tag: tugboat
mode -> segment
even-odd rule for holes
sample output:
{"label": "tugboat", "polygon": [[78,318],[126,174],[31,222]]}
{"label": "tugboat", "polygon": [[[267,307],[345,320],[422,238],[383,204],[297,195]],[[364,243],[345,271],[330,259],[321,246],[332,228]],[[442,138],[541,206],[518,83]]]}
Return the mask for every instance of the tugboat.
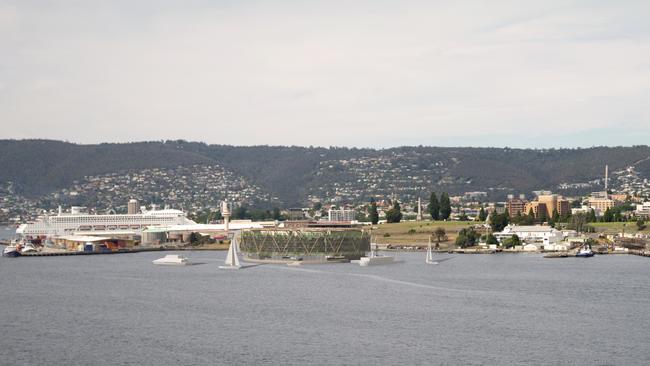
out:
{"label": "tugboat", "polygon": [[578,257],[592,257],[594,256],[594,252],[592,250],[590,245],[583,245],[575,256]]}

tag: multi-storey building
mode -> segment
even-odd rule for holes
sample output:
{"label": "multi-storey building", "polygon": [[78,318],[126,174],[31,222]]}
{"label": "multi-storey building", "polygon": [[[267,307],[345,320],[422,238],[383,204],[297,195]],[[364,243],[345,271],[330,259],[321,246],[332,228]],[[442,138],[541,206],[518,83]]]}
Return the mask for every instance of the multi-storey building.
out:
{"label": "multi-storey building", "polygon": [[330,209],[328,212],[328,217],[329,221],[354,221],[355,219],[355,211],[353,210],[341,209]]}
{"label": "multi-storey building", "polygon": [[529,213],[525,211],[525,209],[527,201],[523,199],[519,198],[509,198],[506,203],[507,212],[511,217],[515,216],[519,214],[523,215]]}
{"label": "multi-storey building", "polygon": [[558,215],[563,216],[570,214],[571,211],[570,202],[561,196],[554,194],[545,194],[538,196],[536,201],[529,202],[524,208],[524,212],[527,214],[532,210],[536,217],[540,217],[542,210],[544,210],[544,214],[550,219],[556,211]]}

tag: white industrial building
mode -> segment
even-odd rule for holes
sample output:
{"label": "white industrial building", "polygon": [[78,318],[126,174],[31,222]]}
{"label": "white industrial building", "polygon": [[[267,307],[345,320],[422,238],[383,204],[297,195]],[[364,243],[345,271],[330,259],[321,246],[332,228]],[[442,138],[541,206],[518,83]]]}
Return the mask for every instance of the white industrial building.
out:
{"label": "white industrial building", "polygon": [[650,218],[650,202],[643,202],[642,204],[638,204],[636,208],[636,212],[635,212],[637,216],[641,216],[646,218]]}
{"label": "white industrial building", "polygon": [[517,235],[523,244],[532,244],[538,246],[547,246],[560,243],[564,238],[564,233],[549,226],[541,225],[521,226],[507,225],[502,232],[494,233],[494,235],[500,243],[505,239]]}

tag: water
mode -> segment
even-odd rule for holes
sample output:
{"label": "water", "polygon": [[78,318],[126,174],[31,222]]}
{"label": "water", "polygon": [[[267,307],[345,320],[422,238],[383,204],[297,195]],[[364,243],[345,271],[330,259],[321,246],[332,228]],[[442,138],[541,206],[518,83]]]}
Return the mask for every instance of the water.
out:
{"label": "water", "polygon": [[16,230],[14,227],[0,226],[0,240],[7,240],[11,239],[15,236],[15,232]]}
{"label": "water", "polygon": [[540,364],[603,365],[646,365],[650,363],[648,342],[650,291],[650,260],[634,256],[597,256],[593,258],[544,259],[538,255],[459,255],[438,265],[424,265],[424,253],[399,253],[400,264],[364,268],[350,264],[317,265],[294,268],[276,265],[263,265],[235,271],[217,269],[226,252],[188,252],[189,257],[204,264],[186,267],[161,267],[150,264],[162,253],[88,256],[0,259],[0,304],[3,316],[0,325],[0,364],[23,365],[53,364],[174,365],[253,364],[303,365],[308,364],[412,365],[449,364],[480,365]]}

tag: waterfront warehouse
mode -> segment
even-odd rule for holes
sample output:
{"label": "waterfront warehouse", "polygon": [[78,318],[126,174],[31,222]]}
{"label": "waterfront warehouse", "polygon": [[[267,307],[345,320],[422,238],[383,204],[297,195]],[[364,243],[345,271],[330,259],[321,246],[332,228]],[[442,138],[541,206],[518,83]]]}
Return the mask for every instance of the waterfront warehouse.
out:
{"label": "waterfront warehouse", "polygon": [[241,251],[250,258],[257,259],[285,259],[289,258],[320,259],[324,260],[334,257],[344,258],[349,260],[358,259],[370,250],[370,235],[366,232],[356,229],[307,228],[299,229],[253,229],[242,232],[240,246]]}

